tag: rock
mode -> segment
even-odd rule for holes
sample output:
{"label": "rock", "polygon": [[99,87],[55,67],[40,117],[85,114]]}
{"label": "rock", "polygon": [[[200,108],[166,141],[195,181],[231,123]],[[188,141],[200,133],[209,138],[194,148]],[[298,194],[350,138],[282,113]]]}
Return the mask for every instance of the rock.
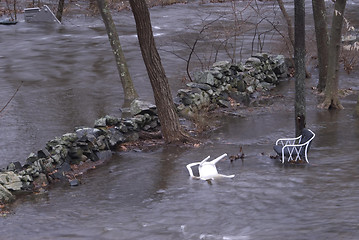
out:
{"label": "rock", "polygon": [[244,80],[242,79],[240,80],[238,80],[237,83],[236,87],[239,92],[245,92],[246,90],[246,86],[247,86]]}
{"label": "rock", "polygon": [[105,117],[106,121],[106,125],[109,126],[117,126],[115,125],[119,124],[120,121],[121,120],[116,117],[107,115]]}
{"label": "rock", "polygon": [[277,84],[279,81],[277,77],[274,73],[270,74],[267,74],[265,77],[264,81],[268,83],[275,84]]}
{"label": "rock", "polygon": [[9,190],[4,187],[4,186],[0,184],[0,202],[2,203],[6,203],[14,200],[15,198]]}
{"label": "rock", "polygon": [[24,175],[20,177],[21,179],[21,181],[26,182],[33,182],[33,177],[29,175]]}
{"label": "rock", "polygon": [[37,178],[34,178],[33,184],[35,188],[35,189],[39,189],[40,188],[48,185],[49,183],[48,179],[46,175],[47,174],[42,173],[41,172]]}
{"label": "rock", "polygon": [[64,143],[64,145],[69,145],[69,143],[72,143],[76,141],[77,140],[77,136],[76,133],[68,133],[64,134],[61,138],[61,139]]}
{"label": "rock", "polygon": [[87,158],[94,162],[99,160],[99,159],[96,153],[98,151],[92,150],[91,149],[83,153]]}
{"label": "rock", "polygon": [[75,186],[79,186],[80,185],[80,181],[77,179],[73,179],[69,181],[70,186],[73,186],[71,187]]}
{"label": "rock", "polygon": [[198,88],[202,90],[207,91],[211,89],[211,88],[208,84],[204,84],[191,82],[186,84],[188,85],[186,86],[193,88]]}
{"label": "rock", "polygon": [[95,129],[97,127],[106,127],[106,118],[101,118],[96,120],[95,121],[94,125]]}
{"label": "rock", "polygon": [[12,162],[7,166],[6,170],[9,171],[21,171],[22,167],[20,162]]}
{"label": "rock", "polygon": [[99,129],[95,128],[81,128],[76,130],[76,134],[77,138],[81,141],[86,141],[88,140],[87,136],[90,135],[96,138],[97,137],[99,137],[102,133],[103,132]]}
{"label": "rock", "polygon": [[31,154],[27,157],[26,162],[26,163],[31,165],[31,164],[37,160],[38,158],[37,154],[33,153],[29,153]]}
{"label": "rock", "polygon": [[186,106],[191,105],[192,103],[192,96],[191,98],[192,91],[189,89],[180,89],[177,94],[180,99],[180,102]]}
{"label": "rock", "polygon": [[204,71],[206,72],[200,72],[195,74],[194,77],[194,81],[197,83],[202,83],[207,84],[211,86],[213,86],[215,82],[214,81],[214,76],[208,71]]}
{"label": "rock", "polygon": [[261,62],[264,62],[268,60],[269,56],[267,53],[255,53],[257,54],[253,54],[252,57],[260,59]]}
{"label": "rock", "polygon": [[226,107],[227,108],[231,107],[231,106],[230,102],[226,100],[221,99],[219,100],[218,101],[219,105],[222,107]]}
{"label": "rock", "polygon": [[23,185],[19,175],[18,175],[11,171],[8,172],[0,173],[0,184],[2,184],[6,189],[10,190],[17,191],[21,190]]}
{"label": "rock", "polygon": [[51,156],[51,155],[47,149],[46,148],[39,150],[37,153],[37,157],[40,158],[47,158]]}
{"label": "rock", "polygon": [[256,66],[260,66],[262,63],[260,59],[256,57],[251,57],[247,59],[245,63],[247,65]]}
{"label": "rock", "polygon": [[128,131],[128,129],[126,125],[122,123],[120,125],[115,127],[115,129],[116,129],[123,133],[127,133]]}
{"label": "rock", "polygon": [[114,147],[119,144],[123,143],[125,140],[125,138],[123,134],[119,131],[113,128],[110,128],[109,131],[110,134],[108,135],[110,147]]}
{"label": "rock", "polygon": [[248,85],[247,90],[249,93],[253,93],[255,90],[253,86],[249,86]]}
{"label": "rock", "polygon": [[148,113],[151,115],[155,115],[156,113],[156,105],[153,104],[149,102],[137,99],[131,102],[130,110],[133,116],[142,113]]}
{"label": "rock", "polygon": [[275,74],[280,77],[284,77],[287,76],[288,72],[288,66],[287,68],[285,57],[282,55],[279,55],[275,56],[271,56],[270,59],[272,63],[272,68]]}
{"label": "rock", "polygon": [[217,67],[222,69],[229,68],[230,64],[230,62],[228,61],[220,61],[216,62],[212,65],[215,69]]}

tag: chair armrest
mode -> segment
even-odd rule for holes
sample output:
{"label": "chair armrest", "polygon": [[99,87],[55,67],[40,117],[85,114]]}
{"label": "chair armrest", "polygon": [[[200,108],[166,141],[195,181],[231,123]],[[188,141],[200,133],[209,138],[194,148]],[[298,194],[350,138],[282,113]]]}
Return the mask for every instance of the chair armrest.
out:
{"label": "chair armrest", "polygon": [[279,145],[278,144],[280,141],[282,146],[283,144],[283,146],[289,144],[287,143],[292,144],[294,144],[296,140],[297,142],[297,140],[300,141],[302,136],[302,135],[295,138],[280,138],[276,141],[275,145]]}

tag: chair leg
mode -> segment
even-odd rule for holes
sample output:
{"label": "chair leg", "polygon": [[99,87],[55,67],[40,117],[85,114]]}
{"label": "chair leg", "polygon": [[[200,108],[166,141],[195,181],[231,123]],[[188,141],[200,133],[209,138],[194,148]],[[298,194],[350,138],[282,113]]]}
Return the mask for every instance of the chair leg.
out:
{"label": "chair leg", "polygon": [[191,177],[195,177],[191,168],[192,167],[196,165],[199,165],[201,163],[199,162],[195,162],[197,163],[192,163],[187,165],[186,167]]}

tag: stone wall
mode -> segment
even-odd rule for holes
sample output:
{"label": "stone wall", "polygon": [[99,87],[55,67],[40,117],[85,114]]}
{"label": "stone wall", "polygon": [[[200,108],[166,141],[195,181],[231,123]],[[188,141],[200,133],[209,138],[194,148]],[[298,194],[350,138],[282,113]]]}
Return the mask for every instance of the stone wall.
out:
{"label": "stone wall", "polygon": [[227,61],[223,61],[214,63],[211,69],[206,71],[195,73],[193,82],[187,83],[188,89],[180,89],[177,93],[176,103],[179,113],[184,116],[191,116],[203,108],[230,107],[232,101],[245,105],[249,105],[253,99],[262,93],[274,88],[281,78],[288,76],[288,70],[284,56],[280,55],[270,55],[262,53],[254,55],[246,60],[245,63],[232,64]]}
{"label": "stone wall", "polygon": [[49,183],[57,181],[68,181],[72,185],[78,185],[78,179],[70,178],[66,175],[72,172],[72,165],[80,165],[89,162],[94,162],[111,156],[114,149],[122,143],[132,141],[138,140],[140,131],[151,132],[159,130],[159,123],[156,110],[155,105],[141,101],[135,100],[131,105],[131,111],[133,117],[124,119],[110,116],[106,116],[95,121],[94,128],[82,127],[76,128],[74,132],[68,133],[49,141],[44,148],[35,153],[31,153],[23,165],[19,162],[12,162],[4,169],[0,171],[0,202],[3,203],[13,200],[16,193],[25,192],[32,192],[48,185]]}

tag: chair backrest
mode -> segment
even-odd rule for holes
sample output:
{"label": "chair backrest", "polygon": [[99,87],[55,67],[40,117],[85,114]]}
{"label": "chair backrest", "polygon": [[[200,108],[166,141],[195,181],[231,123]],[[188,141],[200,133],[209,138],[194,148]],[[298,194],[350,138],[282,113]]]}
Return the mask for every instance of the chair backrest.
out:
{"label": "chair backrest", "polygon": [[313,136],[314,134],[309,130],[305,128],[303,129],[302,130],[302,137],[300,143],[301,144],[305,143],[310,140]]}
{"label": "chair backrest", "polygon": [[[302,128],[302,137],[300,143],[301,144],[303,144],[307,142],[313,138],[314,134],[313,132],[308,129],[304,128],[303,130]],[[310,141],[307,149],[309,151],[311,144],[312,141]],[[302,148],[301,153],[301,155],[304,154],[305,148]]]}

